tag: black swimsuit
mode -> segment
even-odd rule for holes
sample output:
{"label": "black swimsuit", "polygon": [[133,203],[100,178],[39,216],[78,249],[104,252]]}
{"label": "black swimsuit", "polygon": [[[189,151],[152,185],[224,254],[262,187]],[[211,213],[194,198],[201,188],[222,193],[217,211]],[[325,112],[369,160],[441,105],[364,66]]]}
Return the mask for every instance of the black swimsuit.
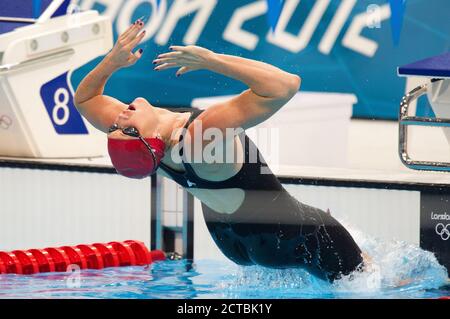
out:
{"label": "black swimsuit", "polygon": [[[254,163],[250,162],[249,150],[257,148],[244,132],[239,136],[245,151],[245,161],[239,172],[227,180],[218,182],[208,181],[197,176],[190,164],[183,161],[185,172],[181,173],[161,163],[161,167],[175,182],[186,188],[217,189],[238,188],[245,192],[244,202],[233,214],[219,213],[202,203],[203,212],[206,223],[212,237],[225,256],[240,265],[260,265],[273,268],[285,268],[302,267],[320,278],[331,281],[362,268],[362,261],[361,251],[347,230],[327,212],[301,203],[289,194],[270,170],[258,150],[258,160]],[[185,128],[202,112],[198,110],[194,110]],[[264,174],[260,173],[264,168]]]}

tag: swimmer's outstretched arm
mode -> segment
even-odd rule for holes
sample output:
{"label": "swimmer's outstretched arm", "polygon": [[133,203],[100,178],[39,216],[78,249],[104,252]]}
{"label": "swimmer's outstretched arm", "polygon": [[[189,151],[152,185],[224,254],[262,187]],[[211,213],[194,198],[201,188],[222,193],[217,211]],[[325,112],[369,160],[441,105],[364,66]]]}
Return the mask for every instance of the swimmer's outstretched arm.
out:
{"label": "swimmer's outstretched arm", "polygon": [[120,112],[127,108],[125,104],[118,100],[109,96],[103,95],[104,88],[110,76],[116,71],[121,68],[133,65],[142,55],[142,50],[138,50],[133,53],[133,50],[139,43],[145,35],[145,31],[141,31],[144,25],[138,19],[134,24],[129,27],[125,32],[121,34],[112,50],[106,56],[81,82],[76,91],[74,99],[75,104],[79,112],[92,124],[98,129],[105,132]]}
{"label": "swimmer's outstretched arm", "polygon": [[288,102],[299,89],[301,81],[299,76],[284,71],[274,66],[258,61],[235,56],[215,53],[207,49],[196,46],[171,46],[173,52],[165,53],[158,56],[154,63],[158,65],[154,69],[161,70],[178,67],[177,76],[181,75],[190,71],[204,69],[218,73],[240,81],[246,84],[249,88],[238,96],[223,103],[216,104],[201,115],[203,128],[212,127],[223,129],[241,127],[245,129],[261,123],[272,115]]}

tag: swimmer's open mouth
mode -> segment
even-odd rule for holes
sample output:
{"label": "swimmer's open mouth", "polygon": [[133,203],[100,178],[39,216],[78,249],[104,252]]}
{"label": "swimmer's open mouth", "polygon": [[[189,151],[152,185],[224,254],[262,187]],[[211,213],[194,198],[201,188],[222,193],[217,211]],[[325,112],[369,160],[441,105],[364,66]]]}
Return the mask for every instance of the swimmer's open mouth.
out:
{"label": "swimmer's open mouth", "polygon": [[131,103],[128,108],[128,110],[136,111],[134,110],[136,110],[135,105],[134,107]]}

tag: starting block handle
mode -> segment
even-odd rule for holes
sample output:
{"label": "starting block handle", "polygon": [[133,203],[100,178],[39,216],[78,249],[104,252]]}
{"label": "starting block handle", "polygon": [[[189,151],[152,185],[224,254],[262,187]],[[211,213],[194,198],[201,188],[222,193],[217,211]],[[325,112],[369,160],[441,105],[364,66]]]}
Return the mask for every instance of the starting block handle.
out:
{"label": "starting block handle", "polygon": [[450,127],[450,119],[420,117],[408,115],[409,107],[411,103],[427,93],[428,87],[428,83],[415,88],[402,98],[400,105],[399,118],[399,155],[400,159],[404,165],[410,168],[420,170],[445,171],[450,171],[450,162],[414,161],[416,160],[411,159],[408,153],[408,143],[407,139],[408,127],[410,125],[433,126],[446,127]]}

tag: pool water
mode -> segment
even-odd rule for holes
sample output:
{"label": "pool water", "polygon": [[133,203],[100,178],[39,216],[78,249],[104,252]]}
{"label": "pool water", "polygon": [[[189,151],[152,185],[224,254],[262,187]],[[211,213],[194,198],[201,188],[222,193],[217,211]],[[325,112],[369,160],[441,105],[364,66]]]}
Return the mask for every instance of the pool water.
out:
{"label": "pool water", "polygon": [[434,255],[415,246],[401,242],[386,242],[352,231],[353,236],[362,249],[372,257],[371,269],[362,273],[356,273],[331,284],[320,280],[300,269],[287,269],[283,270],[269,269],[258,266],[242,267],[225,260],[199,260],[192,263],[186,260],[156,262],[146,267],[133,267],[111,268],[100,270],[83,270],[72,273],[56,273],[28,275],[0,275],[0,298],[154,298],[158,299],[225,298],[345,298],[437,298],[450,295],[450,286],[446,269],[438,263]]}

